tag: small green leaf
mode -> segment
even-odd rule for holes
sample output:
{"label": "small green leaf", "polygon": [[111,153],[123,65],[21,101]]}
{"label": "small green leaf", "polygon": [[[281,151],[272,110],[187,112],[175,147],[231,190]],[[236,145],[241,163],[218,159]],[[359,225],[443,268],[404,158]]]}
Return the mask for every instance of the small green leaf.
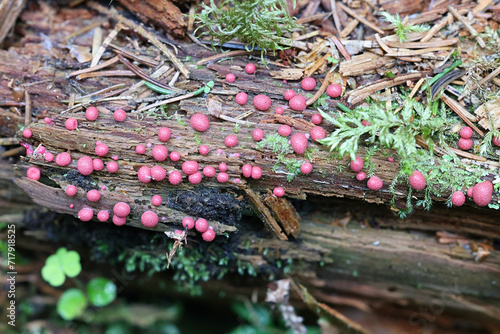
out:
{"label": "small green leaf", "polygon": [[74,277],[78,276],[81,271],[80,257],[78,253],[74,251],[71,251],[67,252],[62,260],[62,265],[64,273],[69,277]]}
{"label": "small green leaf", "polygon": [[57,304],[57,312],[63,319],[67,320],[71,320],[77,317],[82,315],[87,306],[88,302],[83,292],[78,289],[74,288],[66,291],[62,294]]}
{"label": "small green leaf", "polygon": [[209,88],[208,86],[204,88],[204,93],[209,93],[210,91],[210,86]]}
{"label": "small green leaf", "polygon": [[113,301],[116,297],[116,286],[111,280],[104,278],[95,278],[88,283],[87,288],[87,293],[89,297],[90,302],[95,306],[101,307],[107,305]]}
{"label": "small green leaf", "polygon": [[49,283],[51,285],[55,287],[61,286],[65,281],[65,276],[59,266],[47,265],[47,264],[42,268],[41,272],[43,279]]}

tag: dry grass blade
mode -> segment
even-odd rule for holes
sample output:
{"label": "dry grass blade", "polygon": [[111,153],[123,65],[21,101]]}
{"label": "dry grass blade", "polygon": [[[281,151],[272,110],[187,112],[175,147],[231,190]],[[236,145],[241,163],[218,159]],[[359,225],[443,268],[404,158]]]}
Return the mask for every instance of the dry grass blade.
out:
{"label": "dry grass blade", "polygon": [[382,35],[385,35],[385,32],[372,23],[360,16],[354,11],[345,5],[339,2],[338,6],[348,14],[362,23],[377,32]]}
{"label": "dry grass blade", "polygon": [[466,123],[477,133],[482,137],[484,137],[484,133],[476,127],[472,121],[477,119],[472,115],[458,102],[449,97],[445,94],[441,95],[441,100],[446,104]]}

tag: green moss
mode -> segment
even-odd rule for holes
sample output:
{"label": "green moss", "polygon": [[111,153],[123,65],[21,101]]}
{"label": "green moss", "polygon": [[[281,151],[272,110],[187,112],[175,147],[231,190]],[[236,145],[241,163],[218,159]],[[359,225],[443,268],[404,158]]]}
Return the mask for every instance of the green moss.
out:
{"label": "green moss", "polygon": [[[269,48],[274,52],[286,49],[291,42],[290,40],[283,38],[285,33],[299,27],[295,22],[295,18],[289,16],[287,2],[284,0],[242,0],[238,1],[228,0],[223,0],[217,5],[211,0],[209,5],[201,3],[203,10],[199,13],[193,15],[196,23],[200,24],[195,33],[200,30],[204,30],[200,35],[209,35],[211,39],[212,45],[214,45],[214,40],[218,40],[218,46],[234,39],[238,39],[242,42],[247,44],[247,50],[252,50],[260,47],[262,58]],[[295,0],[293,2],[295,7]]]}

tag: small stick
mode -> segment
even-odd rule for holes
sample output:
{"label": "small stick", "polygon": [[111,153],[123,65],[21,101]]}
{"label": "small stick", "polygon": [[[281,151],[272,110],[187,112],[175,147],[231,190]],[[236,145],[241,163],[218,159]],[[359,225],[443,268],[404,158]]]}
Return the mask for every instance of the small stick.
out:
{"label": "small stick", "polygon": [[430,40],[434,35],[437,32],[443,28],[448,24],[450,23],[452,18],[452,14],[448,13],[448,15],[442,19],[439,23],[433,26],[425,35],[420,41],[421,42],[426,42]]}
{"label": "small stick", "polygon": [[159,62],[139,56],[132,52],[113,44],[109,45],[114,49],[115,53],[123,55],[123,56],[140,62],[144,64],[149,66],[154,67],[159,65]]}
{"label": "small stick", "polygon": [[486,45],[483,39],[479,36],[478,32],[474,29],[470,23],[465,20],[458,12],[455,8],[451,6],[447,6],[448,10],[459,20],[463,23],[466,28],[476,40],[481,47],[485,49]]}
{"label": "small stick", "polygon": [[129,61],[121,55],[119,54],[117,58],[133,72],[144,80],[152,83],[160,87],[168,90],[172,88],[152,78],[143,72],[138,67],[134,65]]}
{"label": "small stick", "polygon": [[99,77],[120,76],[119,77],[123,76],[132,77],[137,75],[132,71],[126,70],[110,70],[108,71],[100,71],[81,74],[76,77],[79,81],[86,78]]}
{"label": "small stick", "polygon": [[187,78],[189,78],[189,72],[186,67],[182,64],[174,54],[168,50],[164,44],[157,39],[154,35],[147,31],[141,26],[137,24],[131,20],[127,19],[118,13],[115,8],[109,9],[95,2],[88,2],[87,5],[92,8],[111,17],[116,20],[122,22],[136,31],[145,38],[162,51],[167,57],[182,74]]}
{"label": "small stick", "polygon": [[19,144],[19,140],[17,138],[13,137],[8,137],[10,138],[0,138],[0,145],[5,146],[17,145]]}
{"label": "small stick", "polygon": [[340,34],[342,30],[341,22],[340,21],[336,4],[336,0],[330,0],[331,10],[333,18],[334,23],[337,30],[337,33]]}
{"label": "small stick", "polygon": [[63,39],[66,41],[67,41],[73,37],[74,37],[87,32],[97,27],[106,22],[105,20],[101,21],[98,21],[91,24],[68,35]]}
{"label": "small stick", "polygon": [[441,100],[446,104],[466,123],[475,131],[482,137],[484,137],[484,133],[476,127],[473,123],[468,117],[469,115],[471,116],[462,106],[462,105],[449,97],[445,94],[441,95]]}
{"label": "small stick", "polygon": [[15,148],[14,148],[10,150],[6,151],[0,155],[2,157],[8,157],[17,155],[23,152],[26,149],[22,146],[19,147]]}
{"label": "small stick", "polygon": [[395,114],[397,114],[404,106],[407,100],[413,97],[416,93],[422,84],[424,83],[425,79],[426,78],[422,78],[418,80],[418,81],[415,85],[411,92],[407,98],[403,103],[403,105],[396,109],[394,113]]}
{"label": "small stick", "polygon": [[323,82],[319,90],[315,93],[313,97],[311,97],[307,102],[306,100],[306,105],[308,106],[312,104],[325,92],[330,80],[331,72],[327,70],[327,74],[326,74]]}
{"label": "small stick", "polygon": [[25,91],[25,126],[28,126],[31,122],[31,101],[29,93],[27,89]]}
{"label": "small stick", "polygon": [[97,55],[97,53],[102,42],[102,30],[100,26],[99,26],[95,28],[93,37],[92,48],[92,58],[94,59]]}
{"label": "small stick", "polygon": [[345,5],[339,2],[338,6],[348,14],[359,21],[372,29],[382,35],[385,35],[385,32],[372,23],[360,16],[354,11]]}
{"label": "small stick", "polygon": [[238,50],[234,50],[232,51],[226,52],[221,54],[217,54],[200,60],[195,64],[198,65],[203,65],[217,60],[222,58],[238,56],[242,55],[259,54],[262,52],[258,51],[254,51]]}
{"label": "small stick", "polygon": [[84,69],[75,71],[70,73],[67,77],[71,77],[90,72],[93,72],[102,69],[115,63],[119,61],[117,56],[114,57],[98,65]]}
{"label": "small stick", "polygon": [[340,33],[340,37],[342,38],[346,38],[356,27],[359,23],[360,22],[356,19],[352,19],[347,25]]}
{"label": "small stick", "polygon": [[102,44],[99,48],[92,60],[90,67],[96,66],[104,53],[106,49],[106,48],[117,35],[119,32],[123,27],[123,26],[119,21],[118,23],[115,27],[108,35]]}
{"label": "small stick", "polygon": [[196,95],[195,93],[189,93],[184,95],[169,99],[152,104],[136,110],[136,113],[151,109],[155,107],[179,101],[190,98]]}

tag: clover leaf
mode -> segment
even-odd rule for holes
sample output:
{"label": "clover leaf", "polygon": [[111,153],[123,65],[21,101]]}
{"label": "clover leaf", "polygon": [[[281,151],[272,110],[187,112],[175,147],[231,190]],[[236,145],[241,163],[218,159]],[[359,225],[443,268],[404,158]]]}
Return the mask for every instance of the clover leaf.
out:
{"label": "clover leaf", "polygon": [[43,279],[53,286],[57,287],[62,285],[65,281],[66,276],[71,277],[76,277],[81,271],[80,257],[78,253],[74,251],[67,251],[66,248],[59,248],[56,253],[48,257],[44,266],[41,272]]}
{"label": "clover leaf", "polygon": [[63,293],[58,301],[57,306],[57,312],[63,319],[67,320],[71,320],[77,317],[82,315],[88,304],[87,299],[84,294],[80,289],[73,288],[68,290]]}
{"label": "clover leaf", "polygon": [[100,277],[91,280],[87,285],[87,294],[91,303],[95,306],[101,307],[107,305],[113,301],[116,297],[116,286],[111,280],[104,278]]}

